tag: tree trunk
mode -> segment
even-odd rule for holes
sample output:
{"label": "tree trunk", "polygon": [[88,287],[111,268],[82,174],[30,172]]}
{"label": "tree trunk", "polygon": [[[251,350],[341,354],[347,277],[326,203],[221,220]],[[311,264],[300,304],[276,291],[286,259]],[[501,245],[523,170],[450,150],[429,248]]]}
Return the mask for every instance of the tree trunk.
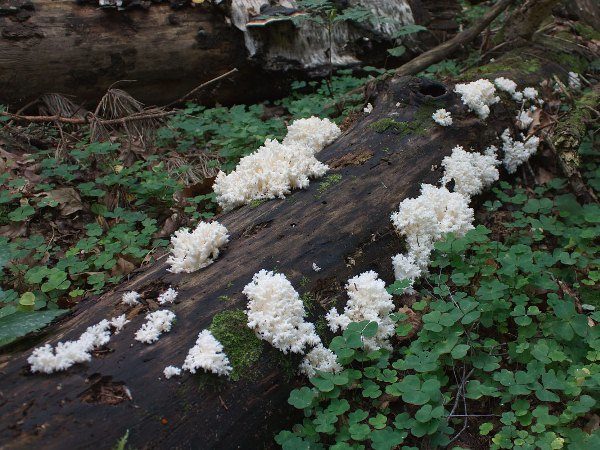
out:
{"label": "tree trunk", "polygon": [[[331,176],[285,198],[233,211],[218,217],[233,237],[215,264],[192,274],[170,274],[164,259],[137,273],[126,283],[96,299],[86,300],[69,316],[43,334],[22,344],[0,362],[2,373],[0,447],[9,449],[111,448],[129,429],[129,443],[135,448],[265,448],[272,442],[273,433],[289,422],[286,399],[294,382],[282,367],[295,370],[296,360],[286,358],[263,343],[262,350],[235,382],[207,375],[161,380],[164,366],[181,364],[201,329],[217,326],[212,318],[226,310],[244,309],[247,299],[240,293],[254,273],[264,268],[285,273],[298,291],[312,300],[310,319],[322,324],[322,312],[345,299],[343,286],[348,278],[366,270],[376,270],[387,283],[393,281],[390,257],[402,250],[400,239],[395,235],[388,216],[403,199],[417,195],[421,183],[436,183],[441,177],[440,161],[457,145],[480,150],[491,144],[498,144],[498,135],[514,121],[514,105],[496,104],[485,124],[466,111],[451,86],[412,77],[400,77],[378,85],[372,114],[360,116],[341,137],[319,154],[319,159],[329,164]],[[136,289],[146,299],[144,305],[127,313],[132,322],[89,362],[50,376],[29,373],[26,361],[33,346],[76,338],[90,325],[127,311],[120,301],[123,292]],[[180,291],[177,303],[172,308],[178,318],[173,330],[153,345],[140,344],[132,337],[143,322],[146,310],[156,308],[153,298],[169,285]],[[500,69],[502,74],[517,79],[520,86],[533,85],[564,70],[546,58],[543,49],[527,48],[527,68],[535,57],[537,68],[524,70],[509,59],[511,70]],[[446,128],[435,126],[430,117],[436,108],[445,108],[453,112],[454,125]],[[243,324],[222,320],[228,335],[245,335]],[[409,122],[406,126],[390,126],[390,119]],[[504,61],[500,57],[489,68],[498,71]],[[323,269],[317,273],[312,269],[313,262]],[[236,349],[225,347],[231,355]]]}
{"label": "tree trunk", "polygon": [[[120,85],[140,101],[150,104],[167,104],[202,83],[236,67],[240,70],[236,75],[200,93],[197,101],[230,104],[256,101],[281,96],[291,79],[311,73],[324,74],[323,60],[326,49],[317,34],[306,37],[307,30],[279,22],[245,31],[245,22],[232,12],[232,2],[221,2],[223,10],[207,2],[197,7],[188,6],[173,10],[168,4],[152,2],[148,9],[136,8],[123,10],[105,9],[71,0],[0,0],[0,103],[18,107],[46,93],[53,92],[74,96],[76,101],[95,103],[110,85],[121,80],[135,80]],[[421,33],[419,40],[410,38],[406,44],[412,54],[436,43],[430,36],[444,37],[456,31],[457,25],[453,18],[458,10],[457,0],[446,1],[442,8],[435,0],[411,0],[410,7],[407,0],[360,0],[374,8],[398,14],[396,27],[416,17],[419,23],[432,27],[434,34]],[[367,64],[384,63],[391,38],[377,27],[365,25],[345,32],[343,42],[339,43],[337,68],[362,62]],[[234,3],[249,10],[253,11],[268,0],[239,0]]]}

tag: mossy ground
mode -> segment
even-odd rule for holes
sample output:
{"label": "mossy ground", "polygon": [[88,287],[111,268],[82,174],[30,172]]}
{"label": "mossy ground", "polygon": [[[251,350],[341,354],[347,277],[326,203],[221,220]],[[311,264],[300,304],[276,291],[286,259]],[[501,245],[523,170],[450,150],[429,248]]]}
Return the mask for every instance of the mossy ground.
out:
{"label": "mossy ground", "polygon": [[247,326],[247,317],[243,310],[228,310],[215,315],[211,324],[210,329],[216,339],[221,342],[233,368],[231,376],[231,381],[236,381],[242,378],[252,378],[252,367],[259,359],[263,351],[263,344]]}

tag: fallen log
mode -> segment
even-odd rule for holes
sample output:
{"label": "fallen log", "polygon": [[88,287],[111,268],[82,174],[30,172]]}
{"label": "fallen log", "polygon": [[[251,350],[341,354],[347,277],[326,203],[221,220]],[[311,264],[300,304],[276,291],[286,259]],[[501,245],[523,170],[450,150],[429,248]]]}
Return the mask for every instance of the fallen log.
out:
{"label": "fallen log", "polygon": [[[169,103],[200,84],[237,66],[239,73],[200,93],[195,101],[228,104],[250,102],[281,96],[294,77],[326,73],[327,48],[320,30],[313,36],[290,23],[275,23],[249,31],[245,25],[248,15],[264,4],[269,4],[268,0],[239,0],[232,2],[207,2],[195,7],[183,0],[181,8],[173,9],[167,2],[124,2],[138,5],[123,10],[98,7],[97,1],[79,2],[68,0],[0,0],[0,104],[20,107],[46,93],[54,92],[75,97],[76,102],[95,103],[111,85],[120,80],[132,80],[119,86],[144,103],[158,105]],[[397,22],[394,27],[417,20],[419,24],[430,26],[433,33],[421,33],[419,39],[409,39],[407,57],[437,43],[432,37],[444,38],[457,30],[453,17],[459,10],[457,1],[412,0],[409,7],[409,0],[363,0],[366,4]],[[334,54],[334,64],[338,67],[353,66],[360,62],[372,65],[385,60],[394,28],[384,31],[365,24],[359,28],[344,32]]]}
{"label": "fallen log", "polygon": [[[514,123],[514,105],[497,104],[485,123],[466,111],[450,85],[412,77],[398,77],[377,85],[373,112],[360,118],[335,142],[320,153],[318,157],[332,168],[325,180],[313,182],[307,190],[295,192],[287,198],[245,207],[218,217],[230,231],[231,241],[213,265],[191,274],[170,274],[164,259],[133,275],[129,281],[98,298],[85,301],[69,316],[45,332],[20,344],[0,360],[2,376],[0,403],[0,447],[10,449],[42,447],[46,449],[112,447],[128,430],[129,444],[136,448],[268,448],[274,432],[289,422],[286,400],[294,381],[292,375],[298,361],[281,355],[266,344],[255,342],[239,317],[247,301],[241,292],[254,273],[263,268],[283,272],[306,300],[318,330],[323,311],[344,299],[343,286],[348,278],[366,270],[376,270],[387,283],[393,281],[390,257],[402,250],[400,240],[396,237],[388,216],[402,199],[418,194],[420,183],[435,183],[441,178],[440,162],[456,144],[480,150],[498,140],[498,134]],[[124,291],[135,290],[143,294],[144,305],[127,313],[131,323],[88,363],[74,366],[66,372],[49,375],[30,374],[26,360],[34,345],[77,338],[86,328],[100,320],[128,312],[120,300]],[[210,327],[218,337],[224,336],[225,349],[239,369],[233,382],[207,375],[189,375],[169,380],[162,379],[164,366],[181,364],[200,330]],[[173,330],[149,347],[132,339],[143,322],[145,311],[158,308],[153,299],[170,285],[180,292],[173,310],[178,318]],[[525,70],[514,63],[515,53],[505,56],[512,64],[507,69],[503,58],[496,59],[484,76],[511,76],[522,86],[535,84],[565,70],[545,58],[545,49],[529,47],[527,68],[535,57],[535,70]],[[453,111],[454,125],[446,128],[435,126],[430,116],[438,107]],[[312,271],[313,262],[322,269],[318,272]]]}

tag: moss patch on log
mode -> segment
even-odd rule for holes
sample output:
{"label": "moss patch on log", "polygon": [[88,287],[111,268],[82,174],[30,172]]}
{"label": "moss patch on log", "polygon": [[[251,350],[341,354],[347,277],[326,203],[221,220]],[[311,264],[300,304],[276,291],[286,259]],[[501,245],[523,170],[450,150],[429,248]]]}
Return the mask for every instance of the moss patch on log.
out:
{"label": "moss patch on log", "polygon": [[247,326],[247,316],[243,310],[227,310],[219,313],[215,315],[209,328],[215,338],[221,342],[232,366],[233,370],[230,377],[232,381],[236,381],[242,378],[252,378],[252,366],[258,362],[263,350],[263,344]]}
{"label": "moss patch on log", "polygon": [[491,78],[501,73],[510,72],[519,72],[523,74],[531,74],[541,70],[541,64],[539,59],[530,55],[525,57],[514,52],[510,52],[497,60],[481,66],[472,68],[464,72],[457,80],[469,80],[482,77]]}
{"label": "moss patch on log", "polygon": [[439,108],[435,101],[426,101],[417,109],[413,116],[412,120],[408,121],[397,121],[389,117],[383,118],[369,125],[370,129],[378,133],[383,133],[389,131],[400,136],[402,138],[409,135],[418,136],[425,135],[430,127],[434,124],[432,117],[433,113]]}

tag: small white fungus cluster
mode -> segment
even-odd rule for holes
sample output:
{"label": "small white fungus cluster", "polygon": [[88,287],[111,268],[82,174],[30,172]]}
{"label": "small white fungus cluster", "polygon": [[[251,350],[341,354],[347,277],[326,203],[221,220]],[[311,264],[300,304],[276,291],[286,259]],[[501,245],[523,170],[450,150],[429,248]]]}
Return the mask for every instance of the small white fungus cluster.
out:
{"label": "small white fungus cluster", "polygon": [[530,111],[520,111],[515,118],[516,120],[516,124],[519,129],[524,130],[528,129],[533,122],[533,117]]}
{"label": "small white fungus cluster", "polygon": [[485,119],[489,116],[490,110],[490,106],[498,102],[500,99],[496,94],[495,86],[489,81],[485,79],[480,79],[473,82],[462,84],[457,84],[454,91],[461,95],[462,102],[481,119]]}
{"label": "small white fungus cluster", "polygon": [[169,270],[174,273],[178,273],[183,272],[190,273],[212,264],[219,254],[219,248],[227,243],[229,239],[228,229],[216,221],[213,222],[200,222],[192,232],[187,228],[178,229],[171,238],[171,254],[167,261],[171,266]]}
{"label": "small white fungus cluster", "polygon": [[537,100],[539,94],[537,90],[535,88],[531,87],[527,87],[523,89],[523,97],[528,100],[534,101]]}
{"label": "small white fungus cluster", "polygon": [[309,377],[315,376],[317,370],[319,371],[333,373],[341,371],[344,368],[337,362],[337,358],[334,352],[320,344],[319,344],[307,353],[299,367],[299,371]]}
{"label": "small white fungus cluster", "polygon": [[510,130],[506,129],[501,136],[503,143],[502,150],[503,148],[504,154],[503,163],[508,173],[514,173],[521,164],[529,159],[537,150],[539,143],[539,138],[536,136],[531,136],[525,141],[521,141],[513,140],[510,134]]}
{"label": "small white fungus cluster", "polygon": [[157,310],[146,315],[146,321],[139,330],[135,333],[135,339],[144,343],[151,344],[157,341],[162,334],[170,331],[176,316],[172,311],[166,310]]}
{"label": "small white fungus cluster", "polygon": [[499,170],[495,167],[500,164],[493,150],[483,154],[476,152],[468,152],[464,150],[462,146],[456,146],[452,151],[451,155],[444,158],[442,162],[445,171],[441,181],[444,186],[453,179],[454,181],[454,192],[462,194],[466,196],[472,196],[480,193],[499,178]]}
{"label": "small white fungus cluster", "polygon": [[263,269],[254,275],[252,281],[244,287],[243,293],[250,299],[247,306],[248,327],[254,330],[258,337],[270,343],[275,347],[285,353],[304,353],[305,347],[318,345],[321,341],[315,330],[314,325],[304,320],[306,313],[303,303],[298,294],[289,281],[283,274],[275,273]]}
{"label": "small white fungus cluster", "polygon": [[[197,370],[201,368],[207,372],[211,372],[220,375],[229,375],[232,370],[229,359],[223,351],[223,345],[214,337],[210,331],[205,329],[199,333],[198,337],[195,344],[189,351],[185,359],[182,369],[195,374]],[[165,377],[167,375],[165,368]],[[175,373],[172,369],[170,372]]]}
{"label": "small white fungus cluster", "polygon": [[172,377],[181,375],[182,370],[180,368],[170,365],[172,366],[168,366],[164,369],[163,373],[166,379],[170,379]]}
{"label": "small white fungus cluster", "polygon": [[337,138],[342,131],[329,119],[312,118],[295,120],[288,128],[287,136],[281,143],[276,140],[267,139],[262,147],[251,154],[241,159],[235,170],[227,175],[220,171],[213,186],[219,205],[225,210],[229,210],[237,206],[250,203],[255,200],[283,198],[294,189],[306,188],[310,183],[309,178],[323,176],[329,168],[314,157],[323,147]]}
{"label": "small white fungus cluster", "polygon": [[388,340],[394,333],[394,323],[389,316],[394,308],[392,297],[386,290],[384,281],[378,278],[378,274],[373,271],[367,271],[350,279],[345,287],[349,298],[341,315],[334,307],[326,314],[326,319],[330,328],[333,332],[346,329],[351,322],[375,321],[378,325],[377,334],[372,338],[363,338],[363,343],[366,349],[374,350],[391,347]]}
{"label": "small white fungus cluster", "polygon": [[506,92],[511,95],[512,98],[517,101],[523,101],[523,93],[517,90],[517,85],[514,81],[504,77],[499,77],[494,80],[495,86],[500,90]]}
{"label": "small white fungus cluster", "polygon": [[451,113],[442,108],[435,111],[432,116],[433,120],[438,124],[442,126],[448,126],[452,125],[453,121],[452,116],[451,118]]}
{"label": "small white fungus cluster", "polygon": [[369,103],[363,108],[363,112],[367,113],[365,114],[370,114],[373,110],[373,105],[370,103]]}
{"label": "small white fungus cluster", "polygon": [[139,304],[139,298],[141,297],[139,293],[135,291],[131,291],[124,293],[122,297],[122,303],[123,303],[128,306],[133,306]]}
{"label": "small white fungus cluster", "polygon": [[178,292],[174,289],[170,287],[169,288],[158,296],[157,301],[160,305],[172,304],[176,298],[178,294]]}
{"label": "small white fungus cluster", "polygon": [[65,370],[78,363],[87,362],[91,360],[91,352],[95,349],[101,347],[109,342],[111,335],[110,330],[111,326],[115,328],[116,332],[120,331],[127,322],[124,315],[110,319],[110,321],[105,319],[95,325],[88,327],[86,331],[75,341],[58,342],[54,348],[49,344],[34,349],[32,353],[27,360],[30,365],[31,372],[40,372],[48,374],[59,371]]}

